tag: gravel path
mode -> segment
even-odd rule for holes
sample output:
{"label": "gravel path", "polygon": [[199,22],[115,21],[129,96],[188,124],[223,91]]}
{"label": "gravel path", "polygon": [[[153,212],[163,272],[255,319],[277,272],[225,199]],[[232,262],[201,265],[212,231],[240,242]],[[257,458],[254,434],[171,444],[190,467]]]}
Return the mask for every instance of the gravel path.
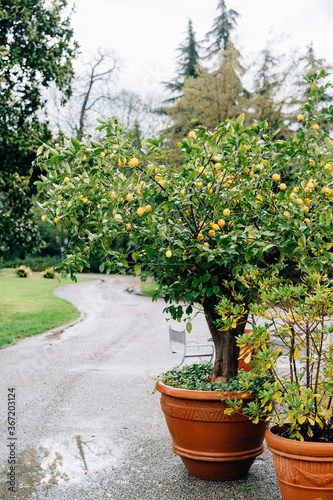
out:
{"label": "gravel path", "polygon": [[[211,499],[228,500],[281,500],[270,453],[267,451],[257,459],[246,477],[235,482],[216,482],[199,480],[188,475],[179,457],[171,451],[171,442],[159,403],[159,393],[152,393],[155,383],[151,377],[176,364],[169,354],[168,325],[163,314],[164,302],[160,300],[152,303],[150,298],[128,292],[138,284],[130,278],[113,276],[98,276],[95,281],[59,287],[55,294],[70,301],[82,311],[82,318],[73,325],[26,339],[0,350],[0,470],[0,500],[105,500],[156,499],[189,500]],[[204,342],[209,336],[204,319],[201,314],[194,320],[192,337]],[[15,393],[15,434],[10,438],[7,423],[8,395]],[[8,490],[9,455],[11,449],[8,444],[15,448],[15,492]]]}

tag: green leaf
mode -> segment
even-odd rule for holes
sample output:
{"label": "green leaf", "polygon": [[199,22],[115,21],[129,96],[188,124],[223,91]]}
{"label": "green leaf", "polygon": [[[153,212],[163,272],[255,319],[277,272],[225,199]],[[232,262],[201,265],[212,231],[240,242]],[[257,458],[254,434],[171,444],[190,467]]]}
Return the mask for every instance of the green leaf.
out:
{"label": "green leaf", "polygon": [[205,274],[206,275],[201,276],[199,279],[199,280],[201,283],[205,283],[208,282],[211,276],[207,271]]}
{"label": "green leaf", "polygon": [[37,156],[38,156],[42,153],[44,149],[44,145],[42,145],[38,147],[37,152]]}
{"label": "green leaf", "polygon": [[333,144],[331,140],[327,135],[325,138],[325,140],[324,138],[326,145],[330,148],[328,149],[332,149],[333,146],[331,145]]}
{"label": "green leaf", "polygon": [[139,265],[134,265],[134,271],[136,275],[139,275],[141,272],[141,266]]}
{"label": "green leaf", "polygon": [[142,140],[141,143],[142,148],[145,148],[147,143],[146,140]]}
{"label": "green leaf", "polygon": [[191,322],[187,322],[186,325],[186,329],[188,333],[191,333],[192,329],[192,325]]}
{"label": "green leaf", "polygon": [[280,201],[284,200],[285,196],[285,191],[281,190],[279,193],[278,197],[279,201]]}
{"label": "green leaf", "polygon": [[72,136],[71,138],[71,142],[73,146],[75,149],[79,149],[81,146],[81,145],[78,139],[77,138]]}

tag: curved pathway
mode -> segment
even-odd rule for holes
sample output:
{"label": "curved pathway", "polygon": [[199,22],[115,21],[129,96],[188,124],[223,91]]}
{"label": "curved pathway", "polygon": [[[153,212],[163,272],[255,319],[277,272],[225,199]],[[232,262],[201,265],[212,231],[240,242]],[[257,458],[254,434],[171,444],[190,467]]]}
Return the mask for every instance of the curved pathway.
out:
{"label": "curved pathway", "polygon": [[[0,467],[0,498],[4,500],[43,499],[57,500],[142,499],[235,499],[276,500],[280,498],[271,460],[267,452],[257,460],[246,478],[237,482],[221,483],[205,482],[189,476],[178,457],[171,450],[171,442],[159,404],[159,394],[151,394],[155,383],[147,373],[153,375],[174,365],[169,353],[168,328],[163,311],[164,301],[151,302],[151,298],[128,293],[138,284],[130,278],[115,276],[92,276],[94,281],[64,286],[56,289],[56,295],[73,303],[82,311],[79,322],[37,336],[24,339],[0,350]],[[8,405],[8,394],[15,392],[15,440],[10,440],[7,421]],[[12,445],[17,461],[15,467],[15,492],[8,491],[9,453],[8,443]],[[194,338],[204,342],[208,335],[204,318],[198,317],[194,323]]]}

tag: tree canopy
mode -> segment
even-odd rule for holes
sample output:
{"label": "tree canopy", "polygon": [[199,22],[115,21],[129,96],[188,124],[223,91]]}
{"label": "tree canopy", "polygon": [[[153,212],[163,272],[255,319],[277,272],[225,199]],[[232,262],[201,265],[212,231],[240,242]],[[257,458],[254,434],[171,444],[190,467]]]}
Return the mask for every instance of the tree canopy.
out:
{"label": "tree canopy", "polygon": [[[70,26],[70,17],[67,13],[67,0],[54,0],[51,4],[41,0],[2,0],[0,4],[0,62],[1,66],[0,81],[0,156],[1,172],[0,213],[6,220],[6,238],[7,244],[2,246],[1,253],[11,251],[22,245],[26,246],[31,228],[29,222],[32,218],[30,197],[32,184],[26,184],[25,179],[19,179],[17,175],[27,177],[40,140],[50,140],[51,136],[43,111],[44,105],[43,91],[53,81],[66,99],[71,93],[70,85],[73,75],[72,61],[78,51],[78,45],[73,39],[73,31]],[[21,211],[9,209],[8,201],[12,198],[11,192],[18,183],[25,188],[18,189],[15,197],[16,203],[21,205]],[[18,225],[22,228],[22,232],[16,234]],[[39,172],[35,170],[34,180]],[[34,241],[31,249],[35,247],[36,241]],[[14,246],[9,242],[15,242]]]}

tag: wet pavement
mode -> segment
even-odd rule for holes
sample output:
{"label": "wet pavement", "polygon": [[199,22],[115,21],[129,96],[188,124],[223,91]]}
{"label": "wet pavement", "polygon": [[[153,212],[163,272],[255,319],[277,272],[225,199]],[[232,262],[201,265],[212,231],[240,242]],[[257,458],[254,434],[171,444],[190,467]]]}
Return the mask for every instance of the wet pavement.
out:
{"label": "wet pavement", "polygon": [[[138,285],[138,281],[123,276],[91,276],[94,281],[60,287],[56,291],[56,295],[71,301],[81,310],[83,316],[74,324],[22,340],[0,350],[0,500],[34,500],[163,499],[217,499],[280,500],[280,496],[269,451],[257,459],[246,477],[238,481],[224,483],[198,480],[188,474],[181,461],[171,450],[171,442],[159,403],[159,394],[152,393],[155,383],[152,376],[173,366],[176,361],[169,353],[168,326],[163,310],[165,306],[163,301],[152,302],[149,297],[137,295],[133,291]],[[192,338],[204,343],[209,336],[204,317],[200,314],[193,322]]]}

